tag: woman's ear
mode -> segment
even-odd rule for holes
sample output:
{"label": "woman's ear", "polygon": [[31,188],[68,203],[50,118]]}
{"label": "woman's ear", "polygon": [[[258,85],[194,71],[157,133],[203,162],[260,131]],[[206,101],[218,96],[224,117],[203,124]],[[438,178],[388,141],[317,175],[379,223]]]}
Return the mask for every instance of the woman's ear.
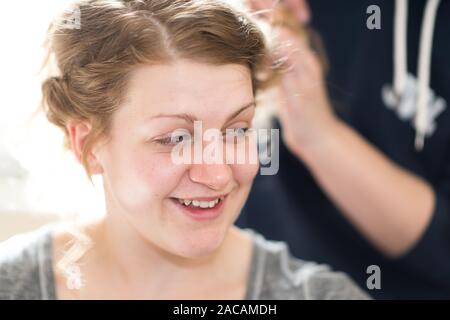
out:
{"label": "woman's ear", "polygon": [[[82,151],[86,141],[88,135],[92,128],[91,124],[87,121],[72,121],[67,122],[66,128],[69,135],[72,149],[78,161],[82,164]],[[87,158],[87,164],[89,167],[91,174],[99,174],[103,173],[103,168],[95,154],[90,149]]]}

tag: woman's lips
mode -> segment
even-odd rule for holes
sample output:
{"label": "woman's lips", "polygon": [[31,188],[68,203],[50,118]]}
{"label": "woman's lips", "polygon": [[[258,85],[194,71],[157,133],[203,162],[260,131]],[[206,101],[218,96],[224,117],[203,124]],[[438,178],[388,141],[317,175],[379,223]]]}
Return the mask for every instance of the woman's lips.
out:
{"label": "woman's lips", "polygon": [[[225,195],[218,197],[210,197],[196,198],[192,200],[182,200],[178,198],[171,198],[170,200],[185,214],[189,217],[197,221],[201,221],[210,220],[214,219],[221,215],[223,211],[224,203],[227,200]],[[213,204],[214,202],[214,207],[209,207]]]}

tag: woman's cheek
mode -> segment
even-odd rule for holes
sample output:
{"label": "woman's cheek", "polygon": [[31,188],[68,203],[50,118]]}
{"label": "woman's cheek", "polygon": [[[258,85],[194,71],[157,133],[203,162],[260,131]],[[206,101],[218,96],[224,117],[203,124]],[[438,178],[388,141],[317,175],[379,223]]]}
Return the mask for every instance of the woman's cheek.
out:
{"label": "woman's cheek", "polygon": [[236,145],[236,149],[237,153],[245,154],[245,163],[241,164],[238,162],[232,166],[235,173],[236,180],[243,184],[246,183],[251,183],[254,179],[259,169],[259,160],[256,139],[253,135],[249,135],[244,143]]}
{"label": "woman's cheek", "polygon": [[136,178],[142,180],[147,185],[149,190],[158,190],[158,193],[163,194],[163,196],[170,196],[170,194],[177,186],[183,174],[186,169],[184,165],[178,165],[172,162],[170,153],[155,153],[149,152],[140,156],[137,166]]}
{"label": "woman's cheek", "polygon": [[122,168],[120,178],[116,180],[116,186],[122,200],[121,202],[130,210],[138,211],[145,210],[156,205],[166,198],[171,196],[171,194],[176,187],[182,174],[183,168],[172,163],[170,154],[162,153],[153,153],[145,150],[138,152],[133,152],[122,164]]}
{"label": "woman's cheek", "polygon": [[245,164],[236,164],[232,165],[233,174],[235,179],[241,186],[244,185],[251,184],[258,173],[259,167],[258,163],[252,164],[249,163]]}

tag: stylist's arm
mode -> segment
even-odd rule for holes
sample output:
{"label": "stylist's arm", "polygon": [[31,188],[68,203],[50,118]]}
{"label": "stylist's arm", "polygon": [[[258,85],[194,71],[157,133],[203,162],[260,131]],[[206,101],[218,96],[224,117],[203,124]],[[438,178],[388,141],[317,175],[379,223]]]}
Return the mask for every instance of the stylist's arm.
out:
{"label": "stylist's arm", "polygon": [[[318,59],[304,42],[287,30],[280,30],[280,42],[293,44],[289,46],[282,46],[286,50],[283,54],[289,56],[290,70],[285,76],[280,87],[281,101],[279,109],[279,116],[283,131],[283,140],[292,153],[304,162],[322,188],[340,209],[350,222],[375,246],[386,255],[396,257],[403,255],[417,242],[427,227],[433,214],[435,196],[432,188],[427,182],[397,165],[378,150],[352,128],[338,119],[333,113],[325,88],[322,70]],[[305,1],[292,1],[304,5]]]}

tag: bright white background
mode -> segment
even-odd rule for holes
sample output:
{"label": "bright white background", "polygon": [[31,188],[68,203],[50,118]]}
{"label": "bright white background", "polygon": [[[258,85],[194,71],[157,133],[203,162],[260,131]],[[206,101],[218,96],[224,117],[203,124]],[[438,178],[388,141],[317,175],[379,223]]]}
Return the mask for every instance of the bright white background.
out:
{"label": "bright white background", "polygon": [[0,216],[6,212],[26,212],[32,214],[50,213],[64,216],[70,214],[101,214],[104,210],[99,178],[95,179],[96,184],[95,188],[89,183],[81,166],[70,152],[62,150],[62,132],[48,123],[42,113],[34,120],[29,119],[40,103],[40,81],[42,77],[39,73],[44,57],[43,43],[47,29],[54,16],[65,8],[72,1],[64,0],[42,0],[2,1],[0,13],[0,37],[1,41],[0,62]]}

